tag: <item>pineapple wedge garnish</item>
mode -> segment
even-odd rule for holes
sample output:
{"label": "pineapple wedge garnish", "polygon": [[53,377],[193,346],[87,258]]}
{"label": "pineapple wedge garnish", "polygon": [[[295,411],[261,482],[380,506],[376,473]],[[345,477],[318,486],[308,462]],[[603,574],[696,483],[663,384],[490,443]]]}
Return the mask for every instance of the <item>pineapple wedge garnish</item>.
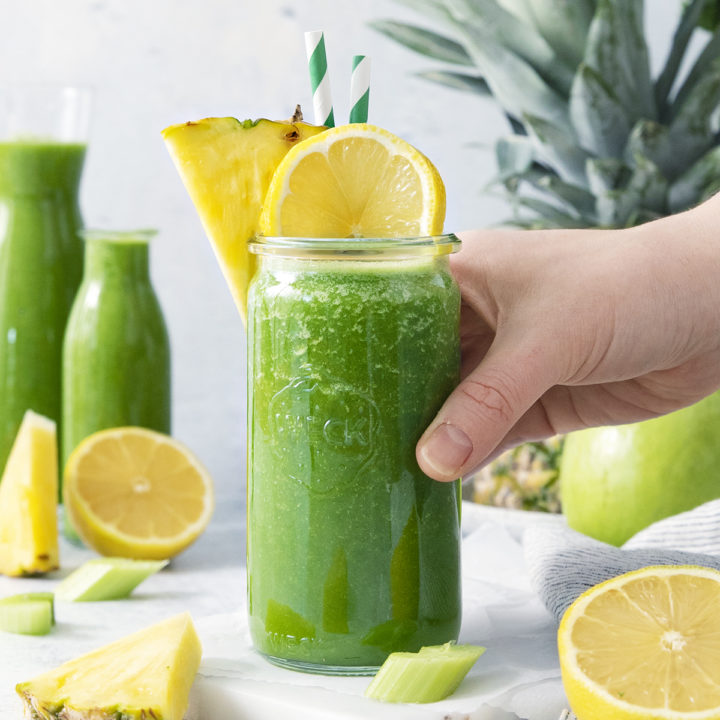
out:
{"label": "pineapple wedge garnish", "polygon": [[240,121],[234,118],[210,118],[171,126],[161,132],[174,162],[199,215],[206,233],[211,242],[242,319],[246,317],[247,289],[254,270],[254,259],[249,253],[247,243],[256,234],[263,201],[275,169],[288,151],[299,142],[326,129],[301,122],[278,122],[265,119]]}
{"label": "pineapple wedge garnish", "polygon": [[20,576],[44,573],[57,569],[59,564],[57,518],[58,472],[56,428],[55,422],[31,411],[27,411],[22,422],[9,456],[0,485],[0,573],[12,576]]}
{"label": "pineapple wedge garnish", "polygon": [[201,646],[189,613],[184,613],[142,630],[64,664],[27,682],[17,684],[16,690],[23,700],[27,715],[34,720],[177,720],[182,720],[188,705],[189,693],[201,660]]}

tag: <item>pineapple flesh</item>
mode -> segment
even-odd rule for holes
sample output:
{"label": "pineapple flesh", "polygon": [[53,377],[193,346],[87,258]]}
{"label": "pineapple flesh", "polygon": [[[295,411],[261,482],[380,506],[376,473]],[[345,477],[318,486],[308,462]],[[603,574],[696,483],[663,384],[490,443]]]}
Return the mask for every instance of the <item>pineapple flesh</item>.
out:
{"label": "pineapple flesh", "polygon": [[189,613],[184,613],[128,636],[97,650],[65,663],[57,668],[15,687],[24,704],[27,716],[35,720],[182,720],[188,705],[189,693],[201,660],[201,646]]}
{"label": "pineapple flesh", "polygon": [[240,314],[245,320],[247,287],[254,271],[254,260],[248,250],[247,243],[256,233],[263,202],[274,171],[284,156],[295,144],[326,129],[301,122],[278,122],[265,119],[240,121],[234,118],[210,118],[174,125],[163,130],[163,137],[174,162],[199,215],[206,233],[211,242]]}
{"label": "pineapple flesh", "polygon": [[54,421],[27,410],[10,453],[0,485],[0,573],[11,576],[31,575],[44,573],[57,569],[59,564],[57,517],[58,476],[56,426]]}

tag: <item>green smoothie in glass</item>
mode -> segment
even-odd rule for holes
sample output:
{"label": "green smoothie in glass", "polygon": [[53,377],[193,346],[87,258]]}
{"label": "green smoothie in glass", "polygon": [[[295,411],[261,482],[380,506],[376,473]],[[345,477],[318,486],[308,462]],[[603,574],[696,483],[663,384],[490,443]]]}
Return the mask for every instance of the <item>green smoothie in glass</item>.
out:
{"label": "green smoothie in glass", "polygon": [[415,444],[459,379],[459,291],[450,273],[447,255],[460,245],[454,235],[434,238],[383,240],[259,239],[250,246],[261,260],[249,294],[248,345],[248,593],[251,634],[256,648],[273,662],[296,669],[335,674],[373,673],[391,651],[410,650],[456,639],[460,624],[459,485],[439,483],[422,474],[415,459]]}
{"label": "green smoothie in glass", "polygon": [[60,386],[62,341],[68,314],[82,275],[82,243],[78,235],[81,219],[78,204],[78,188],[85,155],[85,144],[43,141],[18,140],[0,143],[0,472],[3,467],[25,411],[31,409],[56,421],[60,420]]}
{"label": "green smoothie in glass", "polygon": [[149,243],[155,231],[142,230],[130,232],[91,231],[84,233],[86,243],[84,276],[68,322],[63,355],[63,392],[61,452],[64,465],[73,449],[90,434],[108,428],[127,426],[140,426],[166,433],[170,433],[171,409],[170,349],[165,321],[149,276]]}

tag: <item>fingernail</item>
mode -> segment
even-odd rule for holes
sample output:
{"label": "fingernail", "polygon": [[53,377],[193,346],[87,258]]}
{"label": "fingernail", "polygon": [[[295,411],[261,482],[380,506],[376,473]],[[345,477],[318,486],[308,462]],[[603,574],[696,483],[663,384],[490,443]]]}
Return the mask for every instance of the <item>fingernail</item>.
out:
{"label": "fingernail", "polygon": [[448,476],[457,475],[460,469],[467,460],[473,449],[472,441],[462,430],[451,424],[443,423],[438,425],[421,447],[420,452],[422,458],[427,465],[439,475]]}

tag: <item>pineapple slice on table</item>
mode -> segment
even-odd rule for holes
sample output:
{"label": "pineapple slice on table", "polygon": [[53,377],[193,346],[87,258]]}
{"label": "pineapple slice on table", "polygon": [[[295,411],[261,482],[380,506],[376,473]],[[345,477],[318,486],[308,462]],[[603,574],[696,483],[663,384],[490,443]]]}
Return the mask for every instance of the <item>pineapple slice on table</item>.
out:
{"label": "pineapple slice on table", "polygon": [[17,685],[16,690],[22,699],[28,717],[39,720],[182,720],[188,705],[189,693],[201,660],[201,646],[189,613],[184,613],[142,630],[64,664],[31,680]]}
{"label": "pineapple slice on table", "polygon": [[239,121],[233,117],[206,119],[169,126],[162,131],[165,142],[210,240],[241,316],[245,319],[247,287],[254,271],[254,259],[248,251],[247,242],[256,234],[263,201],[275,169],[286,154],[294,145],[325,130],[324,126],[314,126],[298,121],[279,122],[265,119]]}
{"label": "pineapple slice on table", "polygon": [[0,573],[11,576],[19,576],[45,573],[58,568],[59,563],[57,517],[58,476],[56,426],[54,421],[28,410],[22,422],[9,456],[0,485]]}

